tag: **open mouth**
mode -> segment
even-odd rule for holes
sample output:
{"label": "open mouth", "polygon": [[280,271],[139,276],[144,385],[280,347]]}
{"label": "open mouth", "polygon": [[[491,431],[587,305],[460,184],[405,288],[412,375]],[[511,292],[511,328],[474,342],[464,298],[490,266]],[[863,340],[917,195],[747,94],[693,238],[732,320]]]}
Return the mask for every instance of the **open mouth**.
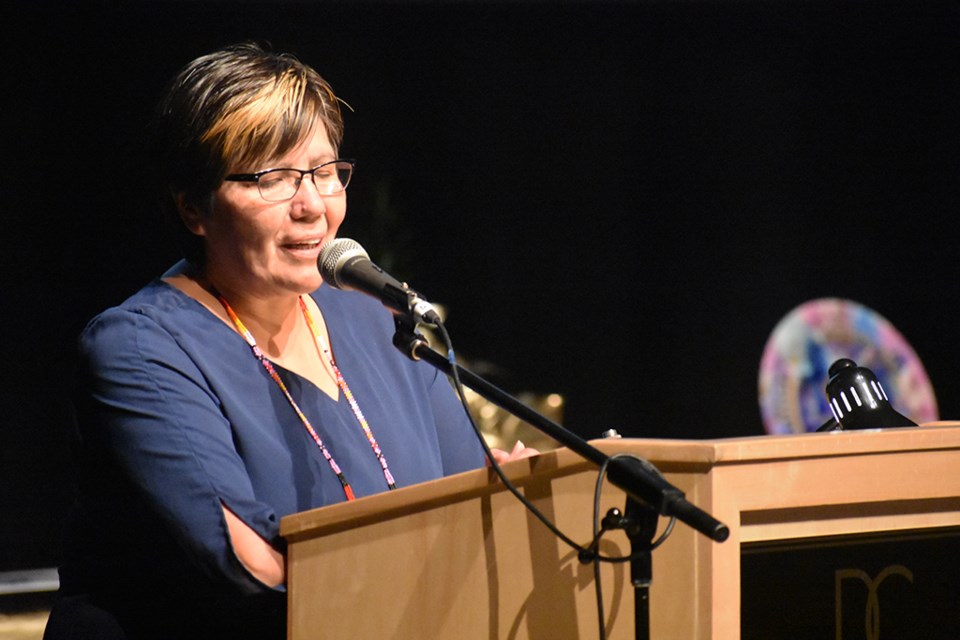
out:
{"label": "open mouth", "polygon": [[315,241],[299,243],[290,243],[283,245],[285,247],[289,249],[296,250],[301,250],[306,251],[313,250],[318,248],[321,242],[319,239]]}

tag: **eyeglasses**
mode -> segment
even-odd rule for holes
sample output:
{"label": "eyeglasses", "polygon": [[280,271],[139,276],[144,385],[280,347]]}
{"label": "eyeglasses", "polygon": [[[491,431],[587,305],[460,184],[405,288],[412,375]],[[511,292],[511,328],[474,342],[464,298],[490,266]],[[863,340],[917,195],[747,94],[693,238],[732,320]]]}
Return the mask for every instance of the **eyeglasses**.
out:
{"label": "eyeglasses", "polygon": [[311,175],[317,189],[321,195],[334,195],[345,191],[352,176],[355,162],[351,160],[333,160],[307,170],[284,168],[267,169],[253,174],[232,174],[225,177],[224,181],[245,182],[256,182],[261,196],[267,201],[277,202],[293,199],[306,175]]}

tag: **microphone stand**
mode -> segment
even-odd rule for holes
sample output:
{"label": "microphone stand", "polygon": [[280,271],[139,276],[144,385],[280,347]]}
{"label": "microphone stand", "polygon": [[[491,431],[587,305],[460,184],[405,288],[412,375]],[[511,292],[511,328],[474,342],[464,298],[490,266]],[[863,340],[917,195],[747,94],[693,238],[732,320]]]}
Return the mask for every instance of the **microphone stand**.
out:
{"label": "microphone stand", "polygon": [[626,506],[623,523],[619,527],[623,528],[631,544],[630,555],[634,558],[630,563],[630,575],[631,583],[634,588],[635,604],[634,626],[637,640],[646,640],[650,639],[649,620],[649,589],[652,582],[652,543],[657,527],[658,515],[655,510],[647,505],[640,503],[628,496],[626,502]]}
{"label": "microphone stand", "polygon": [[622,526],[631,542],[631,550],[639,555],[639,559],[631,561],[631,581],[635,589],[635,615],[637,638],[649,638],[649,608],[648,592],[652,570],[650,551],[658,515],[675,517],[712,540],[722,543],[729,535],[728,527],[688,501],[683,492],[669,483],[650,461],[631,457],[611,457],[597,449],[578,436],[527,406],[499,388],[432,349],[417,328],[413,319],[405,315],[396,315],[393,344],[409,358],[426,362],[447,375],[451,375],[455,368],[461,381],[483,397],[514,415],[599,467],[606,464],[608,480],[628,495]]}

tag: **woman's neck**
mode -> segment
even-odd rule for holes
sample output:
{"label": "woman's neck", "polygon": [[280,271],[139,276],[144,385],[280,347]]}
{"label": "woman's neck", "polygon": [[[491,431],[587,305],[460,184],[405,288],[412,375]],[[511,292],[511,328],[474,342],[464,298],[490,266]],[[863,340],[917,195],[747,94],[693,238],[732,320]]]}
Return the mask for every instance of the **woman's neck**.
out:
{"label": "woman's neck", "polygon": [[[216,307],[221,307],[218,295],[226,301],[252,335],[260,348],[268,357],[279,358],[283,356],[291,342],[302,333],[304,326],[299,300],[300,296],[294,293],[284,293],[267,296],[254,294],[216,278],[210,278],[202,269],[189,269],[181,274],[192,280],[216,302]],[[231,326],[233,322],[225,318]]]}
{"label": "woman's neck", "polygon": [[[298,297],[294,295],[269,301],[217,290],[186,262],[180,262],[163,275],[163,280],[196,300],[234,331],[238,329],[215,294],[221,294],[254,337],[261,351],[272,361],[310,381],[335,401],[339,399],[339,390],[329,357],[318,357],[318,345],[311,328],[302,317]],[[319,333],[328,336],[322,313],[309,298],[304,301]]]}
{"label": "woman's neck", "polygon": [[288,346],[302,331],[304,327],[298,295],[277,296],[269,298],[260,298],[223,291],[218,292],[227,302],[253,336],[261,350],[269,357],[277,359],[285,354]]}

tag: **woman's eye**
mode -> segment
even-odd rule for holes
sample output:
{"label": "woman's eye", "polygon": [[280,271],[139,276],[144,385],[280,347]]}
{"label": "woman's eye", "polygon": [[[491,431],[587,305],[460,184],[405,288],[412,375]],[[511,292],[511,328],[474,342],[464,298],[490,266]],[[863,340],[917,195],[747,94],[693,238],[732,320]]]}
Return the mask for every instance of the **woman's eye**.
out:
{"label": "woman's eye", "polygon": [[277,171],[265,173],[260,177],[259,182],[261,190],[272,190],[287,187],[298,184],[301,176],[299,172],[289,171]]}

